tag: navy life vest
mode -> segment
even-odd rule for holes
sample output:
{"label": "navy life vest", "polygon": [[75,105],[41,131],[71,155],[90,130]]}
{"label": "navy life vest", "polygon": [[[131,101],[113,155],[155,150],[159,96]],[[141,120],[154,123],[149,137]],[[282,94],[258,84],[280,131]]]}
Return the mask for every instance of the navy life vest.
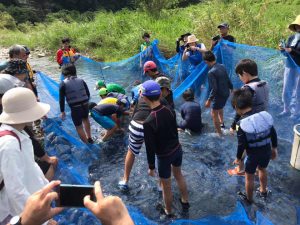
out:
{"label": "navy life vest", "polygon": [[240,120],[238,123],[241,129],[245,132],[248,145],[250,148],[254,148],[261,147],[267,145],[271,143],[271,129],[273,125],[273,119],[271,115],[267,112],[265,111],[261,111],[263,112],[256,113],[250,116]]}
{"label": "navy life vest", "polygon": [[83,80],[74,76],[70,76],[72,77],[69,77],[64,80],[65,90],[66,99],[69,105],[73,105],[76,103],[84,102],[85,101],[89,100],[89,98],[86,92],[86,91]]}
{"label": "navy life vest", "polygon": [[247,84],[246,83],[243,87],[247,86],[252,89],[254,93],[252,99],[252,111],[255,113],[262,112],[260,111],[265,111],[268,109],[269,95],[269,89],[268,85],[266,81],[257,81],[259,82],[254,82]]}

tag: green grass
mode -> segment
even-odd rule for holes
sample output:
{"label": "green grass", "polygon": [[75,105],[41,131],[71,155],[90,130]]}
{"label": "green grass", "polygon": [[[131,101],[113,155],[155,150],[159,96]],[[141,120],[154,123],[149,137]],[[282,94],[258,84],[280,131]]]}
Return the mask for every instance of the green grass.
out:
{"label": "green grass", "polygon": [[32,48],[43,48],[49,50],[54,53],[59,47],[61,38],[67,36],[71,37],[73,46],[77,48],[83,53],[87,53],[94,58],[109,61],[114,61],[125,59],[138,53],[142,33],[146,31],[151,32],[152,38],[160,40],[160,47],[169,57],[175,53],[175,42],[177,37],[182,34],[188,32],[195,33],[200,40],[208,47],[210,46],[210,38],[218,33],[217,25],[221,22],[225,21],[229,23],[231,27],[231,34],[236,37],[237,42],[246,44],[276,48],[280,39],[288,37],[291,33],[287,28],[288,24],[294,20],[300,8],[300,0],[213,0],[182,9],[164,10],[159,18],[150,17],[147,13],[138,11],[123,10],[116,13],[108,12],[97,12],[94,19],[91,21],[81,19],[66,22],[57,20],[34,26],[27,24],[23,24],[19,25],[19,29],[10,30],[6,29],[1,26],[5,21],[0,22],[0,45],[5,46],[9,46],[16,43],[26,44]]}

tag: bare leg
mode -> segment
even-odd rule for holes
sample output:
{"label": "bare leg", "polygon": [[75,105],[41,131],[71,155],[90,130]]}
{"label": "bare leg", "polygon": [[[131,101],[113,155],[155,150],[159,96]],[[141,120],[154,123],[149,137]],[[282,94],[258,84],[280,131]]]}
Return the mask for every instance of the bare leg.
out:
{"label": "bare leg", "polygon": [[167,214],[171,214],[172,210],[172,198],[171,182],[171,178],[166,179],[160,178],[162,187],[162,192]]}
{"label": "bare leg", "polygon": [[216,132],[217,133],[218,133],[220,137],[222,134],[221,130],[220,123],[218,116],[219,113],[217,112],[220,110],[212,110],[211,113],[212,117]]}
{"label": "bare leg", "polygon": [[267,173],[266,168],[258,168],[259,172],[260,189],[261,194],[262,193],[266,193],[267,191]]}
{"label": "bare leg", "polygon": [[127,183],[129,181],[129,177],[135,160],[135,156],[130,149],[128,149],[125,160],[125,167],[123,180]]}
{"label": "bare leg", "polygon": [[76,129],[79,136],[81,140],[85,143],[87,143],[87,138],[85,133],[83,129],[83,127],[81,124],[80,126],[76,126]]}
{"label": "bare leg", "polygon": [[245,181],[245,188],[247,197],[249,201],[253,201],[253,197],[254,185],[254,174],[250,174],[246,172]]}
{"label": "bare leg", "polygon": [[90,122],[88,118],[84,118],[86,119],[83,119],[83,124],[85,132],[87,136],[87,138],[91,138],[91,133]]}
{"label": "bare leg", "polygon": [[219,111],[218,109],[218,116],[220,124],[223,124],[224,123],[223,110],[224,109],[220,109]]}
{"label": "bare leg", "polygon": [[172,168],[173,174],[175,178],[179,189],[181,194],[181,200],[183,203],[187,203],[188,201],[188,194],[186,182],[184,176],[183,176],[181,171],[181,167],[176,167],[172,166]]}
{"label": "bare leg", "polygon": [[111,137],[115,132],[117,130],[117,126],[115,126],[111,129],[106,131],[105,135],[102,137],[102,140],[105,141]]}

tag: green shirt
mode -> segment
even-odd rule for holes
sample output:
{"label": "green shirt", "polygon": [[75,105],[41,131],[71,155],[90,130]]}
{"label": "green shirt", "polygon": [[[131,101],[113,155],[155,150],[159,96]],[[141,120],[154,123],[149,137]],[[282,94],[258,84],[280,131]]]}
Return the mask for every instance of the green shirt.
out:
{"label": "green shirt", "polygon": [[140,52],[141,50],[141,52],[145,50],[150,46],[151,46],[151,42],[147,43],[148,42],[145,42],[141,44]]}
{"label": "green shirt", "polygon": [[125,89],[121,86],[117,84],[113,83],[110,83],[106,85],[107,90],[109,91],[107,92],[115,92],[123,94],[125,94]]}

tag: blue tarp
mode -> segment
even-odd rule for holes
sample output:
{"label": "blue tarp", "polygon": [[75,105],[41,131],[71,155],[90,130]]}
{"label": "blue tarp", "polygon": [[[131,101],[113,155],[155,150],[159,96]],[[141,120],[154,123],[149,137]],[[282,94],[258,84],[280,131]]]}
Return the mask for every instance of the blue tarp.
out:
{"label": "blue tarp", "polygon": [[[249,209],[244,207],[232,197],[236,187],[243,189],[244,182],[238,178],[231,178],[224,172],[229,155],[234,157],[234,151],[227,153],[219,152],[219,148],[230,149],[234,143],[232,137],[225,143],[208,134],[198,138],[190,139],[183,137],[182,141],[189,151],[188,155],[184,155],[189,161],[191,167],[184,168],[188,184],[192,175],[201,181],[193,181],[191,193],[193,197],[191,201],[202,202],[203,204],[194,204],[195,209],[191,217],[185,215],[174,221],[166,221],[159,218],[155,209],[153,198],[157,198],[157,193],[152,190],[154,181],[150,180],[144,172],[146,167],[145,156],[142,156],[136,164],[137,170],[133,172],[132,192],[128,195],[119,192],[117,188],[118,176],[122,174],[127,140],[126,136],[119,137],[106,144],[96,145],[87,145],[81,142],[71,121],[69,109],[67,108],[67,118],[64,122],[59,118],[58,83],[41,72],[37,74],[38,90],[41,101],[51,104],[51,110],[45,123],[45,145],[47,152],[51,155],[56,155],[59,159],[59,165],[55,177],[64,183],[79,184],[87,184],[92,183],[96,180],[101,180],[105,194],[112,194],[121,195],[128,206],[130,213],[136,224],[156,224],[160,223],[179,224],[272,224],[267,218],[268,212],[277,212],[271,206],[268,211],[260,213],[263,208],[258,207],[254,216]],[[78,76],[82,77],[88,84],[91,91],[96,81],[103,78],[108,82],[115,82],[124,86],[129,94],[135,80],[145,80],[141,66],[143,62],[150,59],[155,61],[163,72],[173,78],[172,83],[174,98],[180,102],[180,96],[189,86],[196,90],[198,100],[202,104],[206,98],[208,89],[207,78],[207,66],[203,63],[199,64],[189,75],[189,63],[180,61],[182,55],[178,54],[167,60],[160,52],[156,40],[147,54],[143,53],[143,57],[139,54],[123,61],[110,63],[96,62],[83,56],[77,63]],[[241,83],[234,72],[234,66],[241,58],[250,58],[255,60],[259,67],[259,76],[271,84],[270,112],[274,115],[280,111],[281,105],[282,76],[284,68],[286,58],[278,50],[232,43],[223,40],[215,49],[215,53],[218,57],[218,62],[225,64],[235,88],[241,87]],[[60,224],[97,224],[97,219],[84,209],[69,209],[56,218]],[[277,120],[278,135],[283,139],[291,140],[293,121],[285,121]],[[294,198],[289,204],[299,205],[299,192],[295,191],[284,195],[285,199]],[[295,190],[300,179],[298,173],[294,171],[288,171],[285,175],[287,182],[295,176]],[[93,134],[98,138],[101,128],[97,124],[92,123]],[[228,106],[225,111],[228,118],[232,118],[235,112]],[[92,92],[92,101],[99,101],[96,91]],[[289,153],[284,153],[284,165],[286,167]],[[291,221],[296,221],[296,214],[287,208],[287,214],[293,214],[295,218]],[[222,195],[229,197],[225,202],[219,190],[226,192]],[[202,199],[201,196],[212,196],[207,199]],[[277,224],[285,224],[282,221],[288,221],[283,219]],[[207,190],[203,191],[204,185],[207,185]],[[194,166],[201,168],[199,172]],[[277,169],[271,167],[272,172]],[[212,151],[206,153],[205,149]],[[218,198],[222,199],[216,204]],[[142,214],[146,213],[147,217]]]}

